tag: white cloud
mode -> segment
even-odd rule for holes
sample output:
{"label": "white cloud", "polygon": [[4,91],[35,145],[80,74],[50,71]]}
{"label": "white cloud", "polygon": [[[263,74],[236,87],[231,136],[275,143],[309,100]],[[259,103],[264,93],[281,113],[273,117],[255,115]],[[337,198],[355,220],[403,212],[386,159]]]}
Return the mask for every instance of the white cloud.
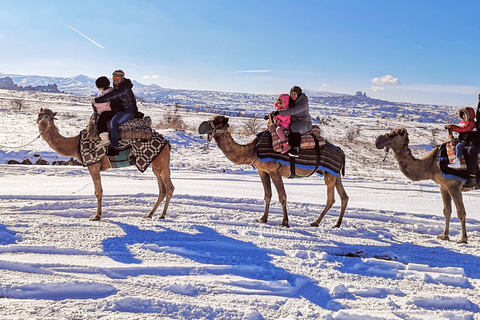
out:
{"label": "white cloud", "polygon": [[243,71],[236,71],[239,73],[267,73],[272,71],[270,70],[247,70]]}
{"label": "white cloud", "polygon": [[380,86],[372,85],[371,87],[372,91],[373,91],[375,92],[384,90],[384,88]]}
{"label": "white cloud", "polygon": [[372,83],[376,85],[382,86],[383,85],[400,85],[401,83],[398,78],[396,78],[391,75],[385,75],[381,77],[376,77],[371,80]]}

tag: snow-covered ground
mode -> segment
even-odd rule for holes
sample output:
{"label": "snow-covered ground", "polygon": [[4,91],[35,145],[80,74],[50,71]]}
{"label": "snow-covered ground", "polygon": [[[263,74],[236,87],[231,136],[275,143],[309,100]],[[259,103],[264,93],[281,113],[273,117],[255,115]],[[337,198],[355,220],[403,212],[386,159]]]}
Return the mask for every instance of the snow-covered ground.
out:
{"label": "snow-covered ground", "polygon": [[[235,166],[226,159],[213,142],[205,151],[206,140],[194,131],[157,130],[172,142],[172,180],[176,189],[165,220],[158,220],[161,206],[152,220],[143,219],[155,202],[158,190],[151,168],[142,174],[133,167],[102,172],[104,219],[99,222],[88,221],[96,208],[93,184],[86,168],[74,166],[7,165],[8,160],[66,159],[56,155],[39,136],[35,121],[39,107],[48,107],[59,113],[56,125],[64,136],[73,136],[87,125],[91,110],[84,100],[65,95],[38,95],[24,98],[23,111],[14,111],[6,107],[0,113],[0,268],[0,319],[388,319],[480,319],[480,191],[464,193],[469,244],[459,244],[460,226],[457,217],[451,220],[451,241],[437,240],[444,227],[441,195],[433,181],[410,182],[400,172],[392,154],[383,161],[385,154],[374,148],[375,137],[395,127],[407,127],[414,155],[421,157],[431,149],[432,140],[438,143],[446,139],[442,124],[406,121],[396,118],[333,117],[321,125],[325,137],[344,150],[347,157],[346,174],[343,181],[350,200],[341,228],[333,229],[339,210],[339,199],[317,229],[309,225],[323,210],[326,198],[326,188],[321,177],[285,180],[291,229],[279,227],[283,215],[275,193],[268,224],[255,222],[263,213],[263,189],[257,173],[250,166]],[[167,106],[145,103],[141,108],[156,124],[167,110]],[[184,112],[184,121],[193,129],[212,114]],[[232,127],[239,130],[247,119],[231,118]],[[346,138],[345,131],[358,128],[359,135],[352,140]],[[243,144],[254,137],[236,134],[235,139]],[[17,93],[1,91],[0,98],[11,98]]]}

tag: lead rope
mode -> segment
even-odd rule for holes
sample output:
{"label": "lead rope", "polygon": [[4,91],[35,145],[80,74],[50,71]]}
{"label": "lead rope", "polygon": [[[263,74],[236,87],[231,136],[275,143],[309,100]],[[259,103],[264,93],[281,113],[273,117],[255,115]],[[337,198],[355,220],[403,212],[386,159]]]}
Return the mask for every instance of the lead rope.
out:
{"label": "lead rope", "polygon": [[35,141],[41,137],[41,132],[37,137],[28,143],[23,145],[17,146],[10,146],[0,145],[0,147],[6,148],[15,149],[21,148],[31,144]]}

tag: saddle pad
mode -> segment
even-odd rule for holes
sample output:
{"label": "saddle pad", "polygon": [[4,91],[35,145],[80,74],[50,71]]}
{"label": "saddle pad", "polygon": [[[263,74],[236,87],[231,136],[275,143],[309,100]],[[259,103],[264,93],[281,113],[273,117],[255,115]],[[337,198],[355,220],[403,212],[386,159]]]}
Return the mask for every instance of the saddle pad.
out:
{"label": "saddle pad", "polygon": [[129,131],[131,130],[142,133],[150,133],[151,131],[151,119],[148,115],[143,118],[136,118],[132,120],[130,120],[120,125],[119,128],[121,130]]}
{"label": "saddle pad", "polygon": [[[325,140],[320,134],[321,130],[317,125],[313,125],[310,131],[301,135],[301,140],[300,149],[315,149],[315,142],[314,137],[311,135],[314,134],[318,141],[320,146],[322,146],[325,144]],[[269,129],[272,136],[272,142],[273,148],[275,152],[281,152],[283,144],[276,131],[276,126],[272,125]]]}
{"label": "saddle pad", "polygon": [[447,142],[443,144],[438,148],[438,154],[437,156],[440,169],[444,177],[458,180],[465,181],[469,178],[469,172],[464,168],[459,169],[455,169],[448,167],[448,164],[451,163],[448,149],[449,147],[451,151],[451,147],[446,146],[452,142]]}
{"label": "saddle pad", "polygon": [[[458,141],[454,140],[456,141],[448,141],[446,144],[446,148],[449,161],[449,163],[452,163],[456,158],[456,145]],[[461,169],[465,169],[467,168],[466,166],[465,159],[464,157],[460,157]]]}
{"label": "saddle pad", "polygon": [[[326,171],[337,177],[343,168],[344,170],[345,158],[343,151],[339,148],[324,140],[324,145],[319,148],[320,156],[318,170]],[[286,165],[290,165],[290,156],[287,154],[280,154],[274,151],[272,144],[272,138],[270,132],[265,132],[258,135],[259,142],[258,140],[256,152],[259,161],[264,162],[271,161],[280,163]],[[317,159],[315,149],[302,149],[299,154],[299,158],[295,158],[295,167],[310,170],[315,170]]]}
{"label": "saddle pad", "polygon": [[[127,149],[131,146],[130,157],[134,159],[137,169],[143,173],[148,167],[155,157],[161,152],[163,148],[169,141],[161,135],[154,131],[153,130],[152,135],[149,139],[144,139],[124,140],[120,141],[119,146],[120,151]],[[80,133],[80,146],[79,144],[82,165],[85,166],[95,163],[99,161],[106,156],[107,147],[96,148],[97,144],[101,141],[97,140],[89,140],[87,130],[82,130]]]}

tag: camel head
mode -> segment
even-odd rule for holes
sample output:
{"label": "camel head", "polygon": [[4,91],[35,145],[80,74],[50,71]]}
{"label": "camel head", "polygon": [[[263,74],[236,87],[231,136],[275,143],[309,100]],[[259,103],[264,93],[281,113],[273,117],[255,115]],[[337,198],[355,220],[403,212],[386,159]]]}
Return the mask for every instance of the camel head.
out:
{"label": "camel head", "polygon": [[207,134],[210,136],[214,136],[216,132],[217,133],[222,133],[224,132],[229,128],[228,121],[230,119],[220,115],[216,115],[213,119],[209,121],[205,121],[201,123],[197,131],[201,134]]}
{"label": "camel head", "polygon": [[51,125],[54,125],[55,115],[56,117],[57,113],[50,110],[51,109],[45,108],[46,109],[41,108],[38,115],[37,119],[37,123],[39,126],[39,131],[42,133],[46,131]]}
{"label": "camel head", "polygon": [[407,130],[402,128],[403,129],[395,129],[390,132],[383,135],[378,136],[376,140],[376,149],[382,149],[386,148],[387,152],[390,147],[395,151],[403,149],[407,147],[409,143],[408,133]]}

